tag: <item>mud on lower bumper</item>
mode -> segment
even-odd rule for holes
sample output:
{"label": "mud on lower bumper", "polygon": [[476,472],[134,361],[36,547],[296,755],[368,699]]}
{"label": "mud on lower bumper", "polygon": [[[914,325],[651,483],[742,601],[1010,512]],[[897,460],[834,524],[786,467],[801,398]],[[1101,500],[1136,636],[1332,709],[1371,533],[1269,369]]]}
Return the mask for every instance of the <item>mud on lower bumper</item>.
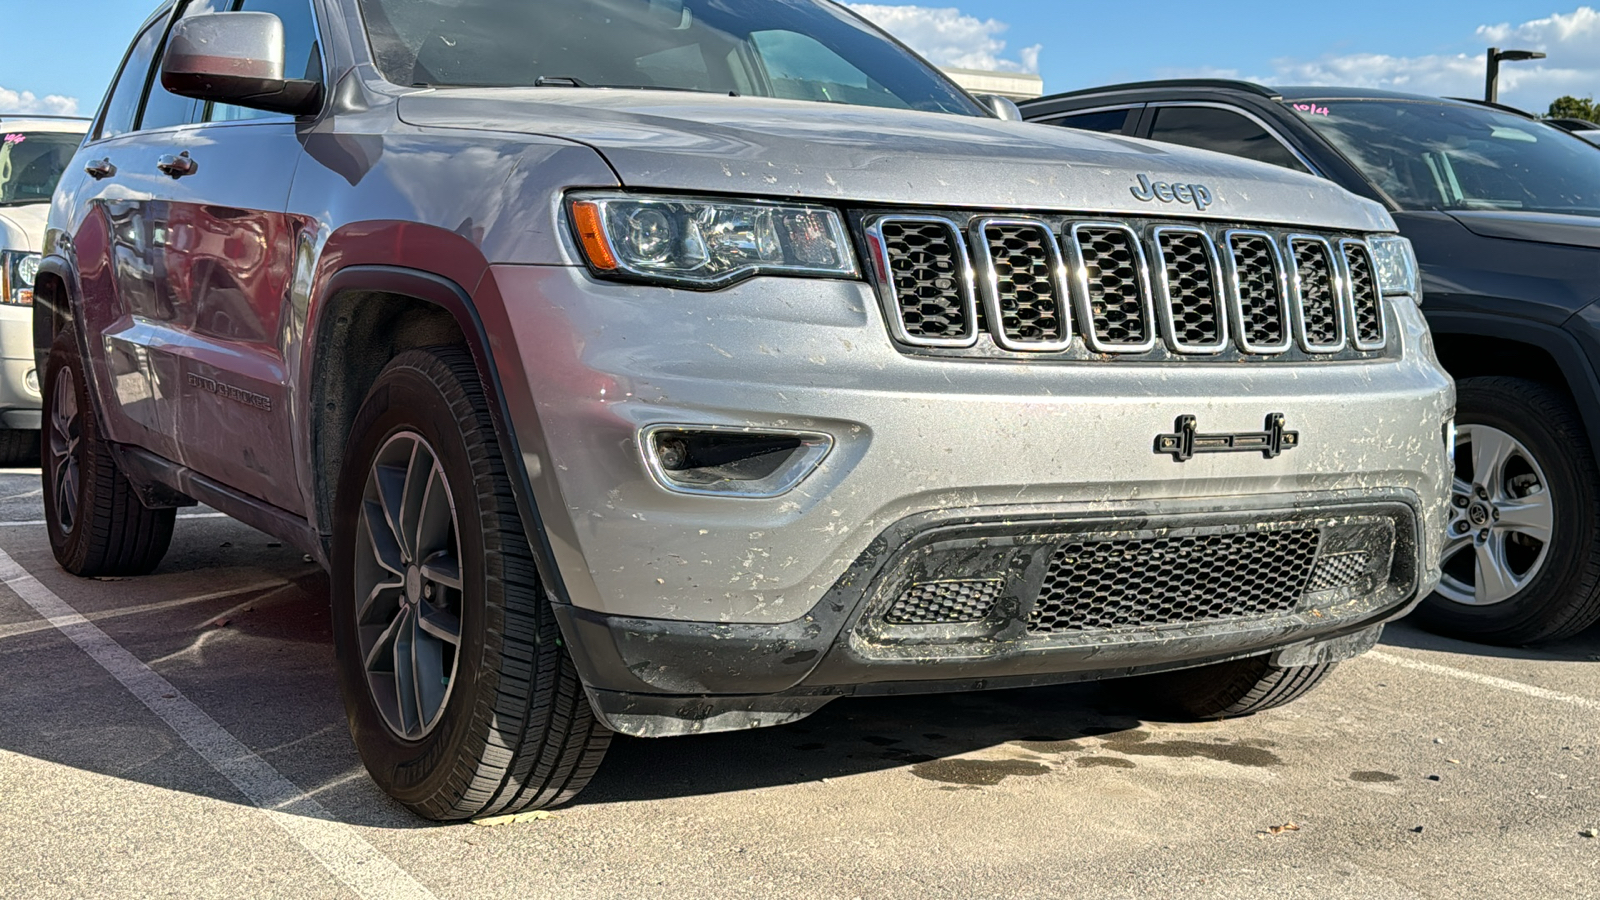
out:
{"label": "mud on lower bumper", "polygon": [[883,532],[806,617],[776,625],[698,623],[615,617],[557,604],[557,614],[597,712],[614,730],[647,737],[780,725],[804,717],[839,696],[957,691],[1090,680],[1193,666],[1328,641],[1364,631],[1404,613],[1437,579],[1436,567],[1421,565],[1419,536],[1423,521],[1414,494],[1397,491],[1381,496],[1301,496],[1101,507],[1098,511],[1036,507],[934,512],[907,518]]}

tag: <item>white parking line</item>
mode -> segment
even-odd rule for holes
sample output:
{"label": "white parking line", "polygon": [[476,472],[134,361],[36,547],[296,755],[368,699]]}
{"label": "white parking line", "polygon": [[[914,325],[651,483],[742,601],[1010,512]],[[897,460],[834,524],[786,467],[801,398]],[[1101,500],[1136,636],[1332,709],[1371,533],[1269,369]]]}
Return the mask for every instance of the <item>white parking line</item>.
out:
{"label": "white parking line", "polygon": [[1401,667],[1457,679],[1541,699],[1559,702],[1587,709],[1600,711],[1600,700],[1555,691],[1519,682],[1442,665],[1415,660],[1380,651],[1370,651],[1362,657]]}
{"label": "white parking line", "polygon": [[429,900],[435,895],[365,840],[352,827],[335,819],[326,809],[233,736],[159,674],[148,667],[0,550],[0,581],[74,643],[170,727],[192,749],[243,793],[262,813],[319,860],[331,874],[362,898],[413,898]]}
{"label": "white parking line", "polygon": [[[92,622],[101,622],[113,619],[164,611],[226,598],[241,594],[259,591],[265,591],[289,585],[289,581],[280,578],[248,584],[233,589],[133,606],[118,607],[84,616]],[[0,627],[0,640],[8,639],[49,630],[54,626],[48,623],[31,623]],[[213,620],[230,616],[234,611],[230,610],[208,617]],[[250,602],[259,602],[259,598]]]}
{"label": "white parking line", "polygon": [[[49,524],[47,520],[29,520],[25,521],[0,521],[0,527],[43,526]],[[187,515],[180,515],[176,517],[180,520],[189,519],[201,519],[226,518],[227,514],[217,513],[198,513]]]}

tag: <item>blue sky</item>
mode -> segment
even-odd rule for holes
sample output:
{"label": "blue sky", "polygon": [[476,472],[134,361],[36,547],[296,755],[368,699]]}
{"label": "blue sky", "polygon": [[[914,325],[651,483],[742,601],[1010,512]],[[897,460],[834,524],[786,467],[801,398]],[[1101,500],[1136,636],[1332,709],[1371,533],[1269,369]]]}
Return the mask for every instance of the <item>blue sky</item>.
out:
{"label": "blue sky", "polygon": [[[1600,95],[1600,15],[1588,7],[1517,0],[1438,0],[1422,4],[1372,0],[1346,0],[1336,6],[1258,2],[1210,4],[1156,0],[1139,4],[1056,0],[958,0],[901,9],[881,19],[911,44],[941,64],[991,62],[1002,67],[1038,69],[1050,91],[1169,75],[1217,74],[1258,78],[1277,83],[1367,84],[1435,94],[1476,94],[1482,90],[1482,53],[1489,43],[1546,49],[1552,58],[1541,64],[1507,64],[1501,99],[1541,112],[1558,94]],[[157,0],[10,0],[6,26],[0,33],[0,110],[63,111],[75,101],[78,112],[88,114],[97,105],[127,43]],[[876,10],[901,4],[879,3]]]}

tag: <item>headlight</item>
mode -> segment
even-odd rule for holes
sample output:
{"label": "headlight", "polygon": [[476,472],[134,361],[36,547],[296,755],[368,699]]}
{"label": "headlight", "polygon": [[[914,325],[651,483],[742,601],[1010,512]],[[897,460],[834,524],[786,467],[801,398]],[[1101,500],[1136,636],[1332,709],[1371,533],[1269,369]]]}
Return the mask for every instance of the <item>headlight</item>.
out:
{"label": "headlight", "polygon": [[703,289],[719,287],[759,274],[853,277],[858,273],[842,217],[833,209],[817,206],[706,199],[585,194],[570,199],[570,215],[580,245],[592,269],[597,273]]}
{"label": "headlight", "polygon": [[1372,237],[1368,241],[1375,268],[1380,292],[1387,297],[1406,295],[1420,304],[1422,300],[1418,275],[1418,265],[1412,244],[1407,238],[1395,235]]}
{"label": "headlight", "polygon": [[33,301],[33,287],[39,271],[41,259],[39,254],[23,251],[0,251],[0,303],[15,305],[31,305]]}

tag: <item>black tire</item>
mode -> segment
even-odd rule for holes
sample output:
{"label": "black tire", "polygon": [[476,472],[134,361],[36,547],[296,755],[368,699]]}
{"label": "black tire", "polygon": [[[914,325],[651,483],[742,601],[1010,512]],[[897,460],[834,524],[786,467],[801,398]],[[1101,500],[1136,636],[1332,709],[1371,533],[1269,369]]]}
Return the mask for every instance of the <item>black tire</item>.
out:
{"label": "black tire", "polygon": [[[406,352],[391,362],[377,379],[355,421],[344,459],[335,501],[332,585],[334,630],[342,690],[354,741],[369,773],[380,787],[419,815],[436,820],[460,820],[554,806],[570,801],[594,776],[612,734],[596,720],[542,588],[472,358],[464,350],[446,347]],[[430,600],[428,609],[452,604],[457,642],[443,682],[448,686],[429,729],[411,738],[392,725],[394,708],[379,709],[369,664],[362,641],[372,642],[374,605],[358,584],[380,555],[361,518],[371,509],[368,477],[397,439],[427,447],[452,504],[453,563],[459,586]],[[412,562],[392,602],[425,620],[421,602],[412,598]],[[363,633],[358,603],[368,604]],[[398,641],[392,659],[402,658]]]}
{"label": "black tire", "polygon": [[1135,679],[1142,695],[1169,704],[1185,715],[1202,720],[1248,716],[1298,700],[1319,685],[1335,667],[1336,663],[1280,668],[1272,665],[1267,656],[1240,659],[1198,668],[1164,673]]}
{"label": "black tire", "polygon": [[[73,333],[69,327],[57,335],[47,361],[43,387],[43,422],[45,430],[41,475],[47,532],[55,558],[66,571],[82,577],[142,576],[155,570],[170,546],[177,510],[145,508],[131,483],[119,470],[101,434]],[[76,490],[67,475],[76,471]],[[74,414],[69,414],[72,402],[77,406]]]}
{"label": "black tire", "polygon": [[39,464],[41,451],[40,432],[36,430],[2,429],[0,433],[0,467],[10,468],[19,467],[31,467]]}
{"label": "black tire", "polygon": [[[1458,427],[1481,425],[1496,429],[1519,441],[1537,462],[1547,484],[1542,487],[1550,499],[1553,525],[1540,567],[1509,599],[1483,606],[1468,605],[1437,591],[1424,600],[1413,616],[1424,627],[1443,636],[1511,647],[1574,636],[1600,620],[1600,472],[1579,414],[1565,394],[1535,381],[1495,376],[1464,379],[1458,383]],[[1458,455],[1458,470],[1467,462],[1465,453]],[[1453,569],[1450,558],[1445,560],[1447,576]]]}

